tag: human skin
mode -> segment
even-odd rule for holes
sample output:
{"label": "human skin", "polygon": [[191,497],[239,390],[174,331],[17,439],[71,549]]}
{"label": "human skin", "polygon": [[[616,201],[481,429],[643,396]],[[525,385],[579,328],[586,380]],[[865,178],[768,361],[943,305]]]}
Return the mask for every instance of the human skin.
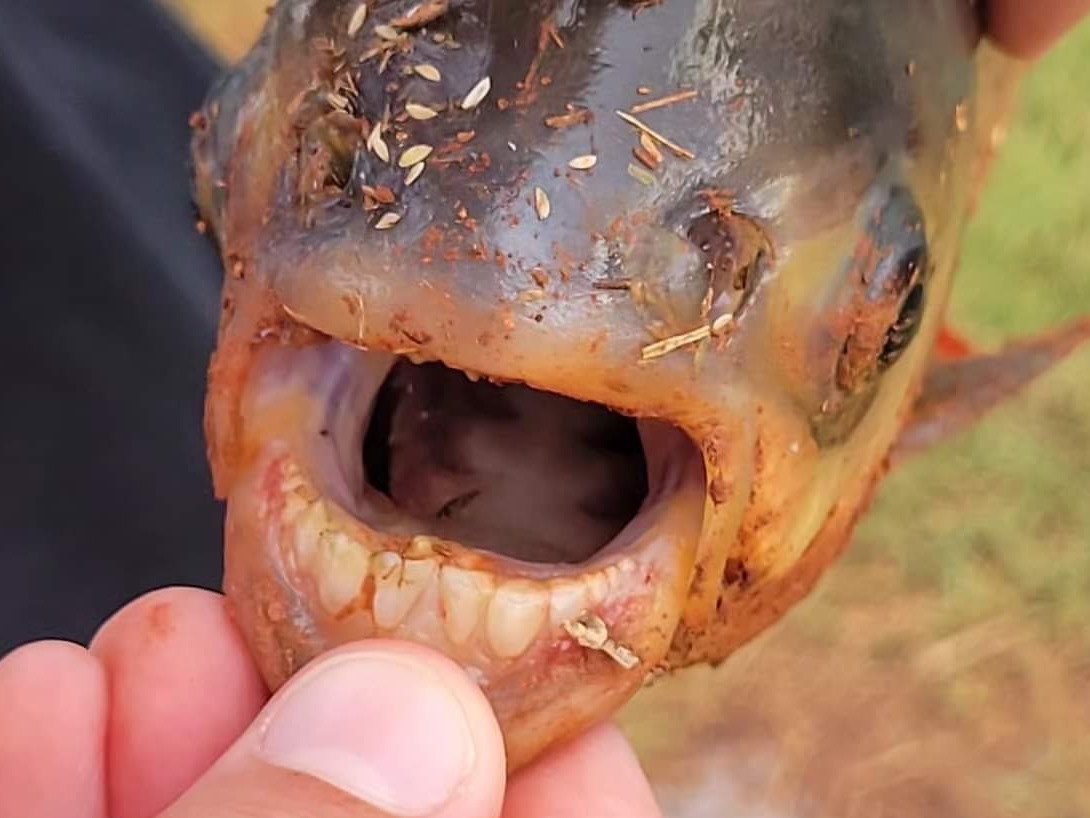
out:
{"label": "human skin", "polygon": [[991,38],[1005,50],[1018,57],[1033,59],[1042,55],[1061,37],[1090,11],[1090,0],[995,0],[987,5],[987,20]]}
{"label": "human skin", "polygon": [[[111,618],[88,650],[62,643],[36,643],[0,661],[0,700],[6,704],[0,735],[0,814],[40,818],[185,818],[200,815],[276,818],[291,816],[374,816],[387,814],[332,786],[267,763],[257,746],[268,732],[267,692],[218,596],[200,591],[168,590],[140,599]],[[601,727],[547,756],[505,784],[502,744],[478,693],[443,658],[407,645],[352,646],[317,664],[336,662],[348,653],[398,659],[403,667],[444,678],[463,706],[477,715],[469,721],[475,752],[473,768],[456,794],[437,808],[415,813],[453,818],[489,818],[501,813],[506,818],[589,815],[646,818],[659,815],[631,750],[613,728]],[[989,4],[988,19],[992,39],[1010,54],[1033,60],[1090,11],[1090,0],[1006,0]],[[289,694],[311,678],[309,672],[286,689]],[[428,744],[420,742],[421,774]],[[352,733],[351,719],[345,718],[344,731]]]}
{"label": "human skin", "polygon": [[[97,634],[89,650],[49,641],[24,647],[0,662],[0,697],[6,704],[0,736],[0,814],[36,818],[230,818],[357,818],[399,814],[445,818],[560,818],[590,814],[603,818],[653,818],[659,815],[648,785],[630,748],[613,727],[599,727],[506,782],[501,735],[483,696],[455,665],[437,654],[412,645],[379,642],[345,648],[316,663],[269,703],[267,693],[219,595],[188,588],[153,592],[120,611]],[[451,694],[464,715],[473,749],[469,770],[449,797],[441,785],[463,773],[445,760],[456,753],[444,748],[444,696]],[[326,740],[333,731],[340,750],[356,751],[361,742],[404,764],[368,759],[366,748],[358,759],[312,753],[315,740]],[[297,690],[330,681],[330,668],[341,686],[366,687],[366,696],[344,703],[328,684],[299,711]],[[309,754],[299,752],[300,718],[310,736]]]}

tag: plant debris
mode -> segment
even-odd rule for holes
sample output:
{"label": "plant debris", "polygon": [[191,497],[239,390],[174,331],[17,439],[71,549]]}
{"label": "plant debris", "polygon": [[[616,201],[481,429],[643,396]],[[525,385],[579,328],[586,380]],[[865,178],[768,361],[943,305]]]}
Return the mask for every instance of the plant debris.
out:
{"label": "plant debris", "polygon": [[390,160],[390,151],[381,134],[381,125],[376,125],[371,131],[366,141],[366,146],[384,162],[389,164]]}
{"label": "plant debris", "polygon": [[462,109],[468,111],[477,107],[485,98],[491,90],[491,80],[489,76],[484,76],[467,94],[461,104]]}
{"label": "plant debris", "polygon": [[654,185],[655,179],[651,172],[645,168],[630,162],[627,168],[628,174],[638,182],[643,185],[648,186]]}
{"label": "plant debris", "polygon": [[386,24],[375,25],[374,30],[375,34],[380,38],[389,42],[395,42],[401,38],[401,33],[391,26]]}
{"label": "plant debris", "polygon": [[366,2],[361,2],[352,15],[347,28],[347,33],[349,37],[355,37],[363,27],[368,15],[369,8]]}
{"label": "plant debris", "polygon": [[639,666],[641,660],[631,649],[618,643],[610,637],[607,624],[598,615],[585,613],[576,619],[563,624],[563,628],[576,643],[587,649],[604,653],[626,670],[631,670]]}
{"label": "plant debris", "polygon": [[413,120],[424,121],[432,119],[438,116],[438,112],[428,106],[413,102],[407,102],[405,108],[406,112]]}
{"label": "plant debris", "polygon": [[551,204],[546,192],[539,187],[534,190],[534,199],[535,209],[539,219],[543,221],[547,220],[551,213]]}
{"label": "plant debris", "polygon": [[563,114],[545,117],[544,122],[546,126],[555,129],[562,129],[577,125],[589,123],[593,117],[592,113],[587,109],[571,109],[567,113]]}
{"label": "plant debris", "polygon": [[449,9],[449,0],[426,0],[414,6],[407,12],[391,21],[391,26],[401,29],[413,29],[422,27],[446,14]]}
{"label": "plant debris", "polygon": [[406,149],[400,156],[398,162],[399,167],[404,168],[409,168],[424,161],[433,151],[433,146],[425,144],[417,144]]}
{"label": "plant debris", "polygon": [[698,97],[698,92],[694,90],[689,90],[678,92],[658,99],[649,101],[635,105],[630,110],[630,114],[639,114],[648,111],[670,106],[677,103],[692,100]]}
{"label": "plant debris", "polygon": [[696,158],[694,153],[682,147],[653,129],[634,116],[624,111],[618,110],[614,112],[621,118],[673,152],[681,158],[692,160]]}
{"label": "plant debris", "polygon": [[413,67],[413,71],[419,76],[427,81],[437,83],[441,81],[441,73],[434,65],[426,64],[418,64]]}
{"label": "plant debris", "polygon": [[597,155],[591,154],[578,156],[569,161],[568,166],[575,170],[589,170],[596,166],[598,159]]}
{"label": "plant debris", "polygon": [[379,218],[375,224],[375,229],[380,230],[387,230],[392,228],[398,224],[402,219],[402,214],[392,211],[388,211]]}
{"label": "plant debris", "polygon": [[706,324],[698,328],[685,333],[679,334],[645,346],[641,351],[641,361],[647,362],[667,355],[681,348],[707,340],[711,336],[712,327]]}
{"label": "plant debris", "polygon": [[411,186],[422,174],[425,168],[425,162],[420,162],[411,167],[406,175],[405,182],[406,187]]}

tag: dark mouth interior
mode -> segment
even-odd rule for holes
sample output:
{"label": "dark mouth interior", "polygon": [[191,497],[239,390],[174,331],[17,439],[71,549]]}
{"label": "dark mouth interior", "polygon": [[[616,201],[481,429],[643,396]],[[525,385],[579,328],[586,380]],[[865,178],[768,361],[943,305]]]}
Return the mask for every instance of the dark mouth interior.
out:
{"label": "dark mouth interior", "polygon": [[400,510],[425,523],[433,534],[472,547],[529,562],[574,564],[584,562],[607,545],[638,515],[648,495],[647,463],[637,423],[606,408],[518,385],[501,386],[471,378],[439,364],[416,365],[403,360],[396,364],[379,391],[363,443],[364,472],[369,486],[390,498]]}

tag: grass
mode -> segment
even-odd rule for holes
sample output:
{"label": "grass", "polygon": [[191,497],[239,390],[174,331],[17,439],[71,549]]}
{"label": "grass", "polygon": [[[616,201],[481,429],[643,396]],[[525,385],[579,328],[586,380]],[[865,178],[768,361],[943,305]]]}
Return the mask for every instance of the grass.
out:
{"label": "grass", "polygon": [[[673,816],[751,814],[717,782],[732,780],[758,803],[775,802],[813,816],[895,815],[941,818],[958,815],[1057,818],[1090,815],[1090,491],[1090,352],[1083,352],[975,429],[904,467],[888,481],[850,552],[819,589],[785,623],[718,670],[698,669],[646,693],[623,719]],[[953,325],[986,346],[1090,312],[1090,33],[1087,24],[1034,70],[1024,89],[1020,109],[968,239],[951,317]],[[238,57],[257,33],[266,0],[173,0],[224,55]]]}

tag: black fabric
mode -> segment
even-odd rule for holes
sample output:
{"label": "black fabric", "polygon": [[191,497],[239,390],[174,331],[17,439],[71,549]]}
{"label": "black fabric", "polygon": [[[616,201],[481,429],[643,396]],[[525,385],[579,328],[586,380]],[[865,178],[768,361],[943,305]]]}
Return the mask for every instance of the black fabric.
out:
{"label": "black fabric", "polygon": [[214,337],[220,274],[214,252],[194,230],[188,178],[188,116],[199,104],[218,68],[151,0],[0,0],[0,654],[28,639],[55,637],[85,641],[112,610],[145,590],[168,584],[218,585],[221,567],[222,511],[211,495],[201,428],[204,377]]}

